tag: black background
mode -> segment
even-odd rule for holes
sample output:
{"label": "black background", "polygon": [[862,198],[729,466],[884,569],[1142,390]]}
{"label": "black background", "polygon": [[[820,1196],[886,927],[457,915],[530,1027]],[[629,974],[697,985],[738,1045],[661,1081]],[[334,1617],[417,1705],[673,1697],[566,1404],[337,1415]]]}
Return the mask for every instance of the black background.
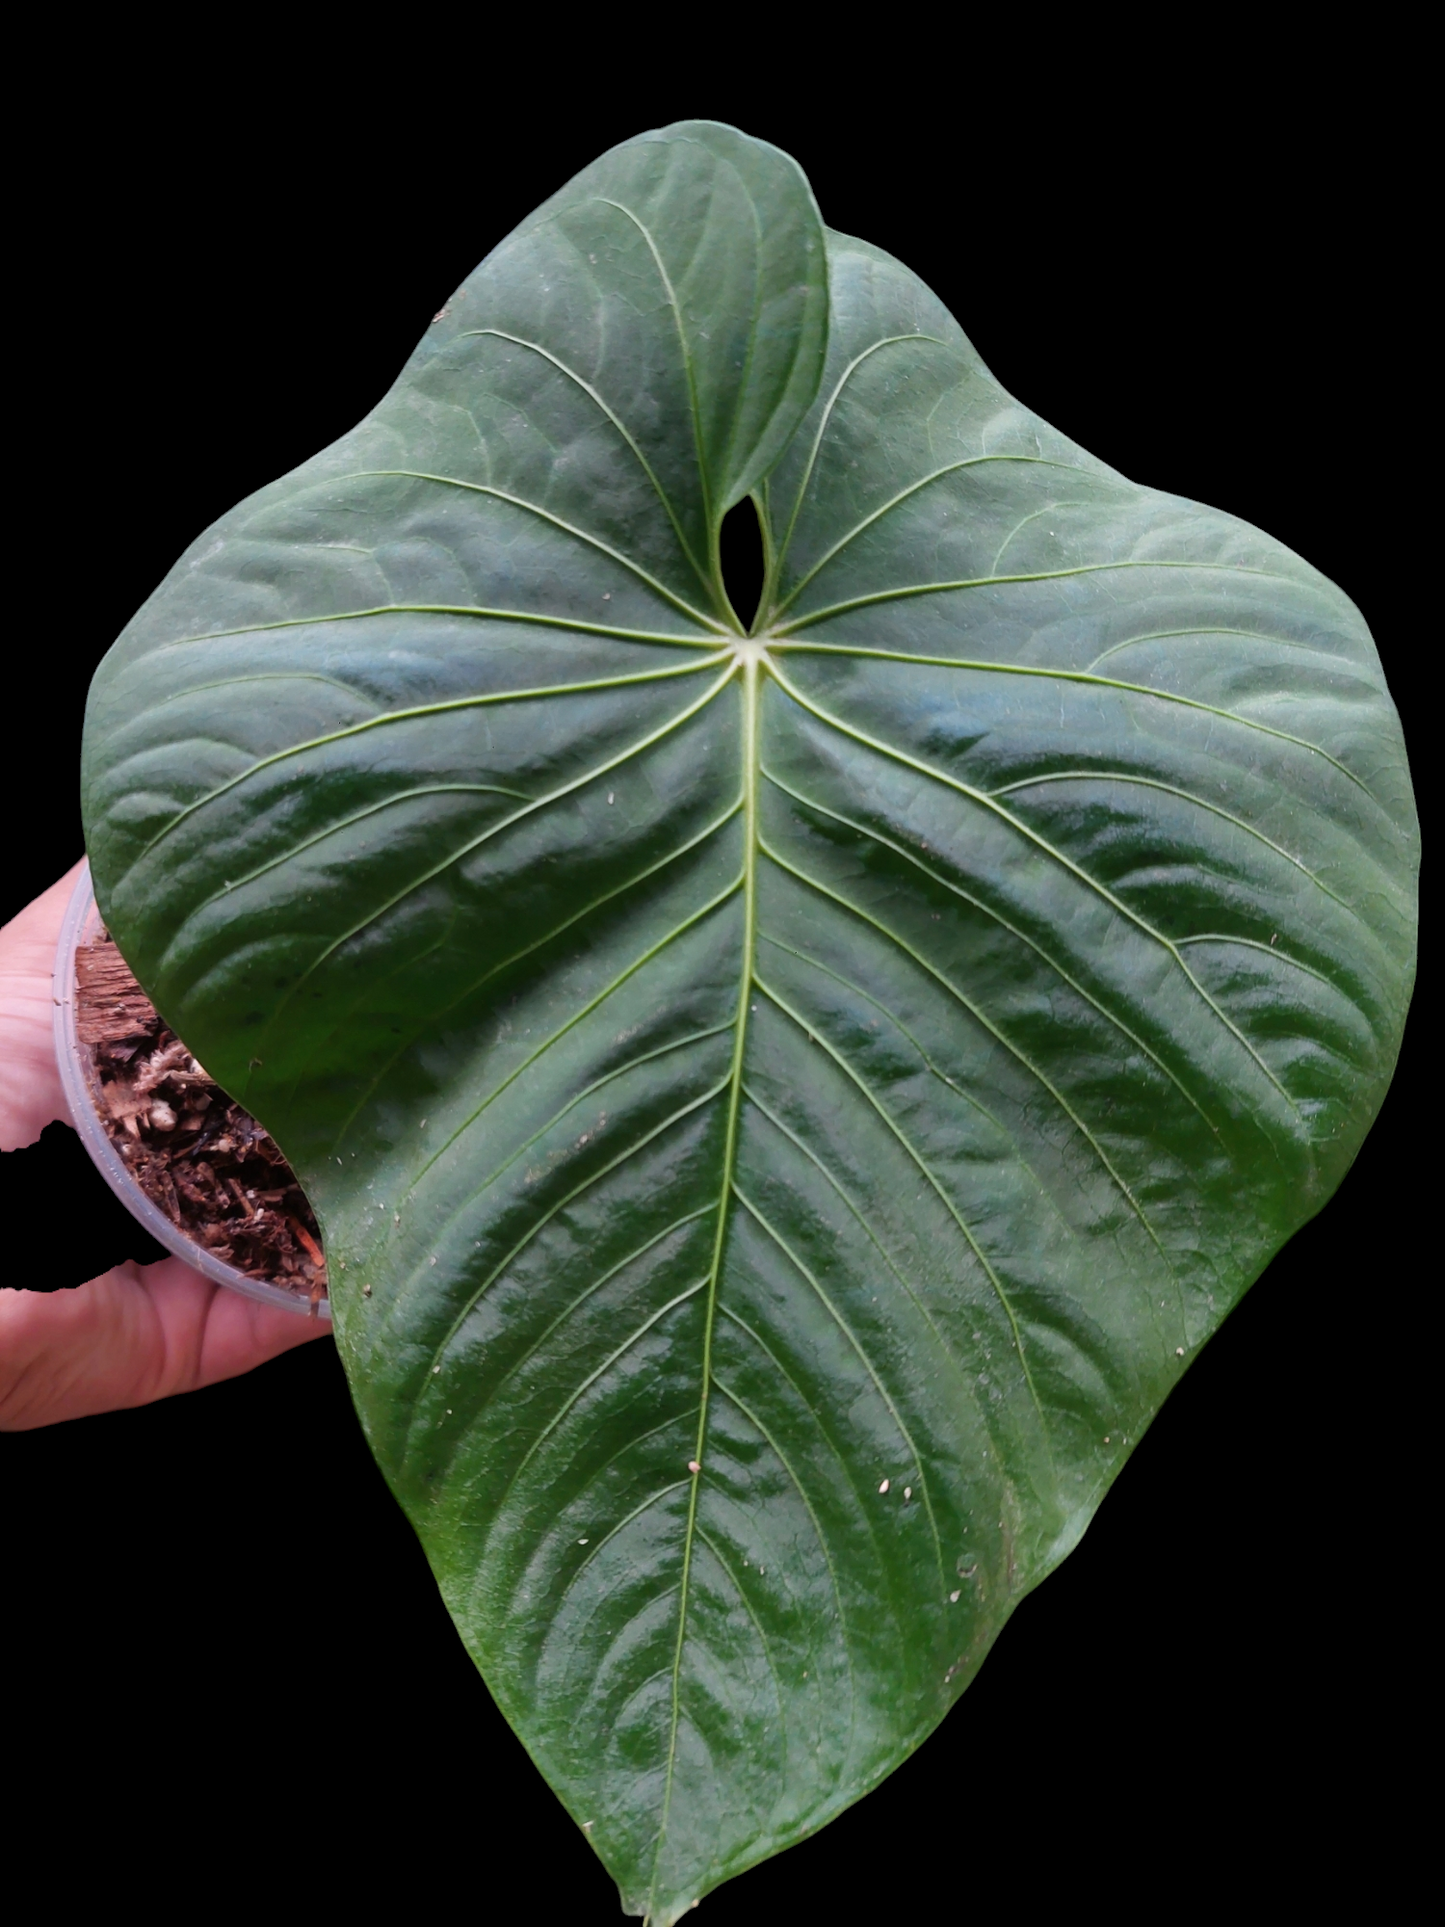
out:
{"label": "black background", "polygon": [[[941,292],[1005,387],[1131,477],[1229,509],[1277,535],[1342,584],[1371,621],[1422,780],[1425,667],[1438,622],[1420,619],[1408,516],[1419,367],[1399,152],[1358,111],[1388,104],[1366,70],[1324,84],[1242,61],[1187,87],[1171,62],[1102,84],[1060,71],[1041,89],[1026,45],[982,59],[960,44],[920,88],[888,58],[839,65],[824,106],[802,110],[783,83],[618,84],[612,63],[573,58],[564,111],[531,114],[529,74],[433,45],[398,104],[385,48],[361,88],[318,65],[224,82],[209,70],[56,100],[52,153],[20,193],[21,347],[11,454],[19,487],[6,670],[9,811],[0,916],[9,916],[81,853],[75,770],[86,686],[99,655],[184,546],[227,506],[345,430],[374,403],[456,283],[528,209],[613,140],[691,112],[727,118],[790,149],[808,169],[827,221],[889,247]],[[708,1922],[949,1921],[1004,1904],[1023,1917],[1082,1898],[1129,1914],[1215,1900],[1299,1901],[1320,1882],[1367,1881],[1383,1912],[1414,1822],[1398,1732],[1423,1664],[1404,1602],[1413,1565],[1407,1417],[1430,1373],[1412,1216],[1423,1193],[1418,1012],[1387,1107],[1334,1203],[1283,1252],[1176,1391],[1075,1554],[1016,1614],[966,1698],[915,1758],[831,1828],[704,1902]],[[0,1439],[8,1801],[59,1814],[94,1876],[137,1892],[185,1856],[196,1901],[284,1893],[376,1911],[446,1902],[484,1920],[571,1923],[616,1918],[613,1887],[502,1721],[455,1638],[417,1546],[365,1451],[330,1343],[324,1340],[239,1381],[156,1407]],[[0,1164],[10,1283],[71,1284],[125,1255],[154,1256],[61,1126]]]}

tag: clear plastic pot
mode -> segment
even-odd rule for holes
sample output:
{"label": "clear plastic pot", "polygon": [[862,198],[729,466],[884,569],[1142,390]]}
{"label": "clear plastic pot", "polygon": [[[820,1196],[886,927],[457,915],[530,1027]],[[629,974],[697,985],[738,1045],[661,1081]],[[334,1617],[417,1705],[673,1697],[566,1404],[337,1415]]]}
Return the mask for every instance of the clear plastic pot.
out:
{"label": "clear plastic pot", "polygon": [[[221,1259],[186,1234],[146,1195],[115,1147],[100,1117],[101,1090],[91,1051],[78,1040],[76,1017],[76,950],[93,939],[101,924],[87,863],[81,867],[61,928],[54,967],[53,989],[56,1053],[61,1083],[74,1127],[102,1176],[131,1213],[159,1243],[209,1279],[258,1302],[284,1307],[305,1316],[312,1311],[308,1297],[285,1287],[253,1278]],[[316,1310],[321,1319],[330,1319],[329,1301],[323,1296]]]}

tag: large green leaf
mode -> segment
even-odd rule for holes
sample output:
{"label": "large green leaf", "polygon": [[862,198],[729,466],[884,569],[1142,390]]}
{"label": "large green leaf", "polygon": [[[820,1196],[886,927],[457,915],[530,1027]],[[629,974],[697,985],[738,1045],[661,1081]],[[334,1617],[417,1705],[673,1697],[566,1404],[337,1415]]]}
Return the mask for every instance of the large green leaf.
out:
{"label": "large green leaf", "polygon": [[[888,255],[825,230],[793,162],[727,128],[694,122],[623,145],[585,172],[488,258],[439,317],[393,391],[353,434],[222,519],[183,559],[106,658],[88,716],[84,805],[99,896],[120,944],[170,1020],[289,1151],[325,1225],[339,1340],[366,1430],[492,1691],[637,1910],[663,1926],[717,1882],[820,1825],[891,1769],[952,1705],[1017,1599],[1065,1555],[1169,1388],[1279,1245],[1330,1196],[1389,1081],[1411,980],[1416,829],[1400,732],[1365,624],[1342,593],[1281,545],[1224,514],[1129,484],[1003,394],[936,299]],[[770,571],[753,637],[740,635],[717,566],[722,513],[753,490]]]}

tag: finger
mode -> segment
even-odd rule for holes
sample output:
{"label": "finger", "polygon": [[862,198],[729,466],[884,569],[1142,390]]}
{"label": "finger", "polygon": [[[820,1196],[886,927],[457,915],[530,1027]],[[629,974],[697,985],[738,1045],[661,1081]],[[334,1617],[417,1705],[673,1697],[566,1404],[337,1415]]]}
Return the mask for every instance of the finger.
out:
{"label": "finger", "polygon": [[0,1152],[34,1143],[49,1122],[68,1117],[55,1057],[52,976],[59,930],[80,866],[79,862],[0,930]]}
{"label": "finger", "polygon": [[[181,1260],[174,1258],[140,1268],[166,1333],[170,1379],[160,1396],[198,1388],[248,1372],[269,1359],[317,1337],[330,1336],[330,1323],[300,1310],[260,1303],[232,1290],[211,1286]],[[192,1281],[211,1293],[203,1307]]]}
{"label": "finger", "polygon": [[0,1430],[25,1430],[99,1412],[136,1406],[244,1373],[284,1351],[330,1331],[329,1324],[282,1309],[258,1304],[208,1281],[176,1257],[145,1267],[129,1261],[74,1289],[43,1292],[0,1290]]}

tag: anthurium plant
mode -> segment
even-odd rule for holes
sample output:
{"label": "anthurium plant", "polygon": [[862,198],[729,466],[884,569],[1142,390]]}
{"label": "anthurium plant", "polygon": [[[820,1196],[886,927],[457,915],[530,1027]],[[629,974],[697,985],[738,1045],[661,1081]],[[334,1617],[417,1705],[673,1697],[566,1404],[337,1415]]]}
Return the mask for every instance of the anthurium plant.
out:
{"label": "anthurium plant", "polygon": [[[440,312],[394,386],[358,428],[218,521],[185,554],[105,658],[88,707],[83,779],[88,845],[103,916],[166,1020],[279,1140],[324,1227],[337,1339],[366,1433],[490,1690],[635,1911],[666,1927],[713,1886],[823,1825],[915,1749],[964,1690],[1016,1602],[1066,1556],[1173,1384],[1281,1244],[1331,1196],[1389,1084],[1412,978],[1417,830],[1399,724],[1361,614],[1315,567],[1228,514],[1131,483],[1010,398],[927,287],[880,248],[828,230],[794,161],[726,125],[692,121],[623,143],[584,171],[495,249]],[[766,575],[756,615],[729,602],[719,532],[735,507],[760,526]],[[296,348],[322,356],[345,299]]]}

